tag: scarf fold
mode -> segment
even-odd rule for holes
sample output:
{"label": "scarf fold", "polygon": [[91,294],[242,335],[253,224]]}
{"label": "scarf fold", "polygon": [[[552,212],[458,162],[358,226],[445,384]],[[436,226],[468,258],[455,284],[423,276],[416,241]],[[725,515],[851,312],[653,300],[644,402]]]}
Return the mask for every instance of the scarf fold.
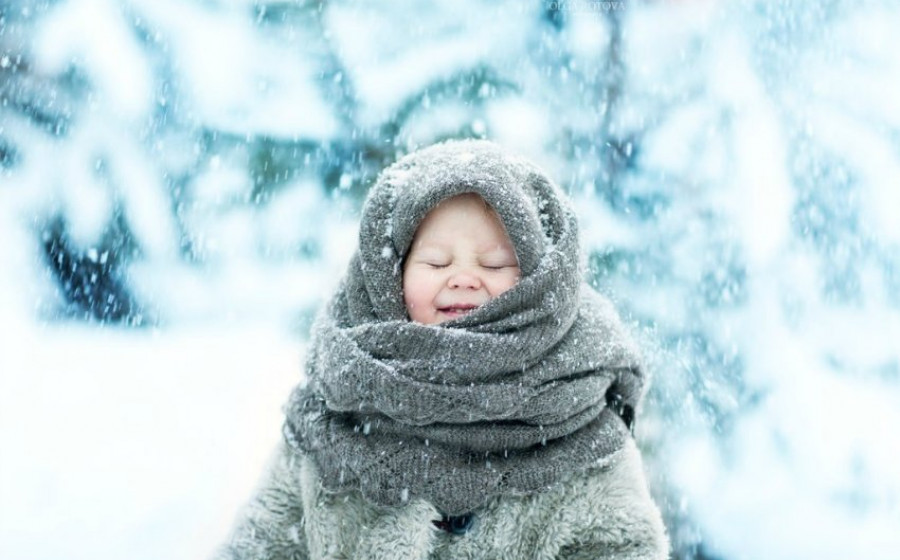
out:
{"label": "scarf fold", "polygon": [[[363,210],[358,248],[337,291],[315,321],[306,368],[308,382],[297,387],[286,405],[285,439],[316,462],[325,488],[335,492],[357,489],[372,503],[394,507],[414,498],[426,498],[447,516],[474,511],[495,495],[533,493],[579,470],[602,464],[628,438],[628,429],[608,403],[634,408],[641,396],[643,376],[637,353],[611,304],[583,283],[575,214],[556,187],[535,167],[482,140],[443,143],[407,156],[385,170],[373,186]],[[408,321],[402,297],[402,262],[419,223],[441,200],[467,192],[479,193],[499,215],[515,247],[522,275],[516,286],[465,315],[439,325],[424,325]]]}

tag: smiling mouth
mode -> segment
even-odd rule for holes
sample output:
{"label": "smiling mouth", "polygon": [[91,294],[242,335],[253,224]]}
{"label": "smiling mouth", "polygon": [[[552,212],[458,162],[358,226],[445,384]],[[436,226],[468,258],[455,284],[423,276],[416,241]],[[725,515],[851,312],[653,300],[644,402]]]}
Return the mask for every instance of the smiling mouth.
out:
{"label": "smiling mouth", "polygon": [[438,309],[439,312],[449,315],[462,315],[469,312],[477,307],[476,305],[468,304],[461,304],[439,308]]}

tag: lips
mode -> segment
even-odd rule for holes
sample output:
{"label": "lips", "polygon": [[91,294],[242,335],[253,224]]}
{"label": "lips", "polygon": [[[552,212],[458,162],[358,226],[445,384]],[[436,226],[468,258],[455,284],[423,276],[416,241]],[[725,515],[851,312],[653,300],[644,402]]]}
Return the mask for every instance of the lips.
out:
{"label": "lips", "polygon": [[445,314],[452,315],[461,315],[466,313],[479,306],[475,304],[463,303],[458,303],[446,306],[438,307],[438,311]]}

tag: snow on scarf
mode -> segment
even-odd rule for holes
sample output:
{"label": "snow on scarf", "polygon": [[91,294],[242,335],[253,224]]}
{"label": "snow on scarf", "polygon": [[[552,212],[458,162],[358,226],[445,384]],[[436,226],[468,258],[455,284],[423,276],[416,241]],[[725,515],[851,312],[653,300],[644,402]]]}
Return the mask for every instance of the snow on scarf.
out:
{"label": "snow on scarf", "polygon": [[[404,157],[382,173],[371,190],[362,213],[358,248],[335,295],[315,320],[307,363],[308,383],[294,390],[286,407],[285,436],[288,443],[315,460],[325,488],[335,492],[357,488],[372,503],[394,507],[414,498],[426,498],[447,516],[475,510],[496,495],[533,493],[579,470],[601,464],[623,444],[629,430],[615,412],[636,407],[644,383],[637,355],[611,304],[583,283],[576,218],[566,199],[539,169],[486,141],[459,141],[439,144]],[[465,192],[479,193],[499,214],[516,249],[522,276],[514,287],[467,314],[436,326],[410,322],[402,295],[402,264],[419,223],[440,201]]]}

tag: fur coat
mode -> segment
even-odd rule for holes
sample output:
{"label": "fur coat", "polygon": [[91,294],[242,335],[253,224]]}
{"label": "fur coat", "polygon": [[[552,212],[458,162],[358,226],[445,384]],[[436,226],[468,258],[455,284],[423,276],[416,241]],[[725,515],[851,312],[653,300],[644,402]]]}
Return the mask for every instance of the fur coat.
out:
{"label": "fur coat", "polygon": [[470,529],[461,535],[436,527],[442,515],[424,500],[414,500],[400,508],[384,508],[368,504],[356,490],[338,495],[323,492],[313,461],[282,444],[262,485],[241,516],[229,542],[218,553],[215,560],[399,559],[526,559],[655,560],[668,558],[668,544],[660,514],[649,494],[638,449],[631,439],[602,466],[570,477],[546,490],[526,496],[502,496],[475,513]]}

